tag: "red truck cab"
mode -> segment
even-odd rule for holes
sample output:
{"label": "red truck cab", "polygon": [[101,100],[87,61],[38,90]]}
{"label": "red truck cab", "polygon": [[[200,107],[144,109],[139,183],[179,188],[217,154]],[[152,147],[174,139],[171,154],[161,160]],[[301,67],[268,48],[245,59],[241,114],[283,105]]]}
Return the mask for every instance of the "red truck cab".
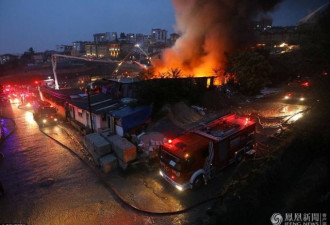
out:
{"label": "red truck cab", "polygon": [[255,122],[245,117],[239,117],[234,114],[230,114],[215,120],[207,124],[189,132],[173,140],[170,140],[162,145],[159,155],[160,161],[160,175],[171,184],[179,190],[196,189],[207,183],[208,180],[212,179],[216,171],[236,161],[240,161],[246,152],[252,149],[254,143],[255,127]]}

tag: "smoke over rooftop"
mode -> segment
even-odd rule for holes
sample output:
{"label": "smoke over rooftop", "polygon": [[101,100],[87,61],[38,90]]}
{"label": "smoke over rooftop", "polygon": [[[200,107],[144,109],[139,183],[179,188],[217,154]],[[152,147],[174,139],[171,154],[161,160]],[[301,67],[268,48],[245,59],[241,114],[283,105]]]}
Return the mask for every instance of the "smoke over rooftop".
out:
{"label": "smoke over rooftop", "polygon": [[282,0],[172,0],[175,9],[176,21],[175,31],[181,35],[173,47],[165,50],[161,60],[154,63],[156,71],[156,74],[165,72],[171,68],[179,68],[185,75],[200,76],[206,76],[214,74],[212,69],[221,69],[225,61],[225,52],[230,52],[245,45],[251,40],[249,28],[250,22],[260,16],[265,15],[275,7]]}

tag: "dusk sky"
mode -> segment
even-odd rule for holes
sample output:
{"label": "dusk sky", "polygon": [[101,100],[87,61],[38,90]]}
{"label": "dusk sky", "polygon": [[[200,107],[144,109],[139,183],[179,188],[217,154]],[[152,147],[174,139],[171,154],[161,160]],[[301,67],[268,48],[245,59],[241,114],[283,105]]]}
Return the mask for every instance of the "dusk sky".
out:
{"label": "dusk sky", "polygon": [[[54,50],[57,44],[64,44],[71,45],[73,41],[92,41],[94,33],[109,32],[113,31],[117,32],[150,34],[152,28],[160,28],[168,30],[170,33],[174,32],[174,26],[175,22],[173,5],[170,0],[140,0],[136,1],[130,0],[64,0],[51,1],[41,0],[0,0],[0,54],[10,53],[17,54],[28,50],[28,48],[33,47],[35,51]],[[273,25],[277,26],[296,25],[300,19],[329,1],[330,0],[284,0],[271,15],[273,18]]]}

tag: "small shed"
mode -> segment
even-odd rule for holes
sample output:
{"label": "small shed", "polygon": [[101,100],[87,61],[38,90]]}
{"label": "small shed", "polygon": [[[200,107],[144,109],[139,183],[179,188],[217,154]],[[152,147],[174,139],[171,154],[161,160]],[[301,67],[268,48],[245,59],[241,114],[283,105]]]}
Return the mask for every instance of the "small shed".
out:
{"label": "small shed", "polygon": [[109,116],[115,121],[115,125],[114,130],[118,135],[122,136],[126,133],[135,128],[143,124],[149,120],[151,116],[152,109],[153,108],[149,105],[145,106],[127,106],[120,109],[108,112]]}

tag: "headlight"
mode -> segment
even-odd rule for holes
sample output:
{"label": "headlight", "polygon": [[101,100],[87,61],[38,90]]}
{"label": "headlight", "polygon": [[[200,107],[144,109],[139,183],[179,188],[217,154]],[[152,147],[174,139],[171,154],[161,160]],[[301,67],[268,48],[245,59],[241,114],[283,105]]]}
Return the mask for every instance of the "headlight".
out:
{"label": "headlight", "polygon": [[57,122],[57,118],[55,118],[54,121]]}
{"label": "headlight", "polygon": [[159,173],[163,178],[163,173],[160,169]]}
{"label": "headlight", "polygon": [[177,185],[174,186],[180,191],[184,190],[183,189],[181,186]]}
{"label": "headlight", "polygon": [[300,101],[304,101],[305,99],[306,98],[302,97],[301,96]]}
{"label": "headlight", "polygon": [[289,96],[286,95],[284,98],[285,100],[289,99]]}
{"label": "headlight", "polygon": [[45,123],[48,121],[45,119],[44,118],[42,122]]}

